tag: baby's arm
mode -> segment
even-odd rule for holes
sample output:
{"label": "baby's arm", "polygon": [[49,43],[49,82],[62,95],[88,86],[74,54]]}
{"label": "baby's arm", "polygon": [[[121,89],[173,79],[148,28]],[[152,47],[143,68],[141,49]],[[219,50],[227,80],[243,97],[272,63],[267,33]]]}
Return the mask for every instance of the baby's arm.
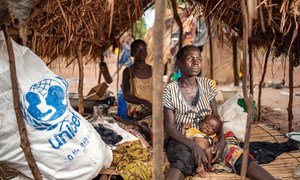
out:
{"label": "baby's arm", "polygon": [[217,144],[219,139],[218,138],[217,136],[212,139],[212,143],[210,148],[213,154],[217,153],[216,152],[216,144]]}
{"label": "baby's arm", "polygon": [[185,137],[187,129],[191,128],[190,124],[187,123],[183,125],[182,129],[182,133]]}

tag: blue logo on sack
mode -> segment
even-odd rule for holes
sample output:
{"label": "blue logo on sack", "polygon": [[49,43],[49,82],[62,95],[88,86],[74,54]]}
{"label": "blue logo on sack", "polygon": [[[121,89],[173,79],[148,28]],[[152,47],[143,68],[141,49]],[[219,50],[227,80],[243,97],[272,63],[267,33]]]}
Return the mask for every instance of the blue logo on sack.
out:
{"label": "blue logo on sack", "polygon": [[67,82],[63,79],[59,77],[54,78],[56,79],[45,79],[31,86],[28,92],[24,94],[22,107],[23,109],[24,116],[27,122],[32,126],[39,130],[49,130],[54,129],[57,125],[61,123],[62,116],[66,113],[67,107],[67,93],[66,95]]}
{"label": "blue logo on sack", "polygon": [[58,149],[64,144],[66,144],[68,139],[72,139],[77,134],[80,123],[80,118],[75,114],[68,109],[67,102],[68,98],[67,91],[68,83],[61,77],[57,76],[56,78],[52,79],[45,79],[31,86],[28,92],[24,93],[23,100],[21,104],[23,115],[26,122],[31,126],[38,130],[43,130],[50,131],[56,129],[54,136],[49,137],[48,141],[52,148]]}

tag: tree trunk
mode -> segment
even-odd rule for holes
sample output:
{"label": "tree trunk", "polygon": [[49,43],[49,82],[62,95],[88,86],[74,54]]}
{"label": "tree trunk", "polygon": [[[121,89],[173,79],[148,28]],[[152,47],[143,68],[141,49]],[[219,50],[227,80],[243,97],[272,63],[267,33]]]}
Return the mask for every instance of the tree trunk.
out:
{"label": "tree trunk", "polygon": [[4,30],[4,34],[8,53],[9,59],[10,73],[12,86],[13,98],[13,102],[16,115],[17,122],[20,136],[21,147],[25,155],[25,157],[33,175],[34,179],[39,180],[43,179],[42,178],[40,172],[38,168],[35,160],[30,147],[30,143],[28,139],[26,128],[23,119],[23,115],[21,111],[19,98],[17,74],[16,70],[14,53],[12,43],[6,26],[2,24],[2,30]]}
{"label": "tree trunk", "polygon": [[163,106],[162,102],[163,96],[162,98],[163,90],[163,70],[164,72],[163,59],[164,40],[165,22],[166,0],[157,0],[155,5],[156,7],[155,18],[154,33],[154,37],[153,42],[155,45],[153,48],[154,55],[153,53],[154,60],[153,65],[153,125],[153,167],[153,180],[159,180],[164,179],[163,172],[163,163],[164,159],[163,152],[163,142],[164,138],[163,119]]}

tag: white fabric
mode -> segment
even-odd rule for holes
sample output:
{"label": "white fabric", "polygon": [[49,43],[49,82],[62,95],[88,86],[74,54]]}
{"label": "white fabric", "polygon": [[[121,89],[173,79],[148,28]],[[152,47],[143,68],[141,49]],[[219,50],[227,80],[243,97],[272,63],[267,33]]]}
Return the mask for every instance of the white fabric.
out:
{"label": "white fabric", "polygon": [[[94,177],[104,168],[109,167],[112,161],[112,149],[104,143],[101,138],[92,126],[79,114],[71,108],[68,96],[68,83],[63,79],[49,70],[42,60],[26,47],[19,45],[13,41],[13,47],[15,56],[20,98],[21,105],[28,136],[31,145],[31,149],[34,156],[43,179],[90,179]],[[12,89],[9,68],[8,54],[3,33],[0,30],[0,117],[0,164],[4,164],[18,170],[28,177],[33,178],[23,152],[20,146],[20,140],[13,102]]]}
{"label": "white fabric", "polygon": [[217,108],[222,121],[224,122],[223,126],[223,130],[226,132],[228,131],[232,131],[239,140],[244,141],[245,137],[246,126],[247,118],[247,114],[242,107],[241,107],[237,104],[238,100],[239,99],[244,97],[240,96],[242,95],[236,94],[229,99],[226,102]]}

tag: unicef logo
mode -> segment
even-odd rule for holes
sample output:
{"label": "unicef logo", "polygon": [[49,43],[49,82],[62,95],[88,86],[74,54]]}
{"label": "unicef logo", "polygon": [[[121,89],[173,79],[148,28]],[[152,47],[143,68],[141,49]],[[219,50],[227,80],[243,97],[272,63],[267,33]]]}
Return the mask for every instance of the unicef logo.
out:
{"label": "unicef logo", "polygon": [[24,94],[22,104],[22,108],[24,117],[27,123],[39,130],[51,130],[55,128],[60,124],[62,125],[64,120],[67,115],[67,96],[66,92],[67,88],[67,82],[59,76],[54,79],[45,79],[31,86],[28,92]]}

